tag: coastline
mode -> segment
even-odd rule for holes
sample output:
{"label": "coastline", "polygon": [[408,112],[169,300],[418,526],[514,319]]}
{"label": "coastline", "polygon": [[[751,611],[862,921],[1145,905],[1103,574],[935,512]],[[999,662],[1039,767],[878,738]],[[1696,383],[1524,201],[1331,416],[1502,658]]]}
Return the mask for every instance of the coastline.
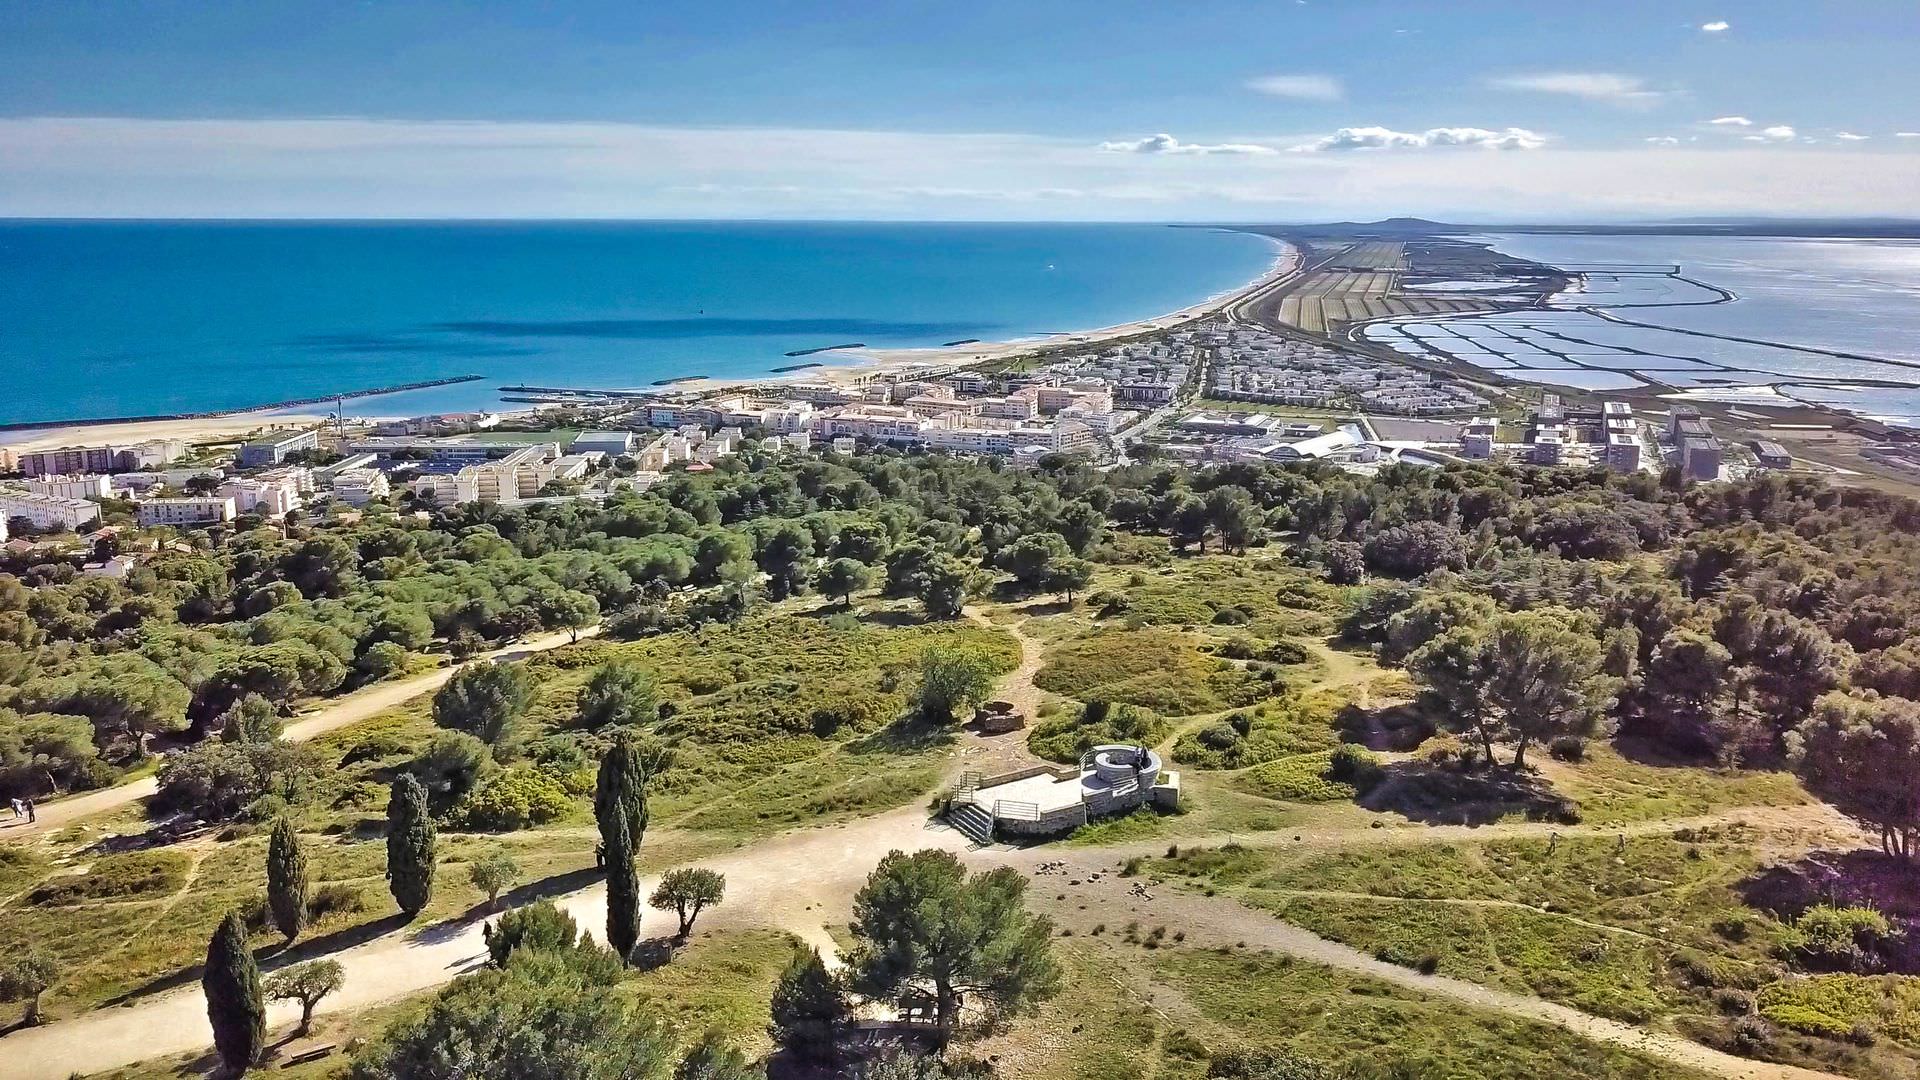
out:
{"label": "coastline", "polygon": [[[1169,313],[1104,327],[995,342],[973,341],[950,345],[885,349],[825,349],[809,351],[818,361],[805,369],[740,377],[687,377],[657,389],[659,393],[712,391],[803,382],[853,384],[879,376],[934,365],[967,367],[1010,359],[1046,347],[1065,344],[1089,345],[1135,336],[1214,314],[1297,271],[1302,259],[1301,249],[1276,237],[1262,237],[1274,244],[1274,257],[1264,273],[1249,282]],[[265,427],[309,426],[329,419],[325,414],[287,413],[280,407],[270,407],[203,417],[139,421],[83,420],[52,427],[0,431],[0,446],[20,453],[88,443],[134,443],[163,437],[205,441],[235,438]],[[372,413],[358,419],[385,418],[385,414]]]}
{"label": "coastline", "polygon": [[309,426],[329,419],[325,414],[294,413],[265,409],[207,417],[135,421],[78,421],[58,426],[0,431],[0,447],[23,453],[80,445],[136,443],[165,438],[204,442],[235,439],[262,428]]}
{"label": "coastline", "polygon": [[1191,321],[1219,312],[1296,272],[1302,261],[1302,250],[1280,238],[1262,235],[1276,247],[1273,261],[1261,275],[1241,286],[1218,293],[1173,312],[1104,327],[994,342],[978,341],[939,346],[818,350],[813,354],[833,361],[805,371],[756,376],[688,379],[675,388],[709,391],[797,382],[858,383],[884,374],[903,373],[920,367],[952,365],[970,367],[1014,358],[1044,348],[1068,344],[1089,346],[1164,329],[1171,324]]}

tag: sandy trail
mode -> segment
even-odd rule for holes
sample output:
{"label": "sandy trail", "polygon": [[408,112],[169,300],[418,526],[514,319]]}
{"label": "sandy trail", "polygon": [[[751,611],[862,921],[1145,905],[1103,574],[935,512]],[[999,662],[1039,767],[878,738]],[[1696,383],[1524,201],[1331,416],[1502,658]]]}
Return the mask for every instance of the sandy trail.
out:
{"label": "sandy trail", "polygon": [[[396,682],[377,684],[361,691],[329,701],[287,723],[284,739],[295,742],[305,741],[367,719],[418,696],[435,691],[450,679],[458,666],[449,666]],[[9,820],[0,824],[0,841],[26,839],[47,833],[84,818],[116,810],[154,795],[158,789],[157,779],[150,777],[37,805],[35,822]],[[571,632],[561,631],[484,653],[478,659],[516,660],[565,645],[574,640]],[[578,631],[581,640],[599,634],[598,626]]]}
{"label": "sandy trail", "polygon": [[[1138,878],[1120,879],[1109,871],[1127,854],[1158,854],[1165,840],[1078,851],[1057,846],[971,848],[967,838],[911,806],[835,827],[789,833],[696,863],[728,876],[727,902],[702,917],[701,929],[750,927],[786,930],[831,956],[836,948],[825,927],[848,920],[852,896],[886,851],[937,848],[953,851],[973,867],[1011,866],[1032,877],[1042,863],[1065,860],[1069,873],[1040,877],[1030,895],[1035,906],[1082,933],[1094,922],[1179,925],[1194,946],[1247,944],[1523,1019],[1554,1024],[1576,1033],[1735,1080],[1821,1080],[1825,1074],[1736,1058],[1687,1040],[1604,1019],[1535,998],[1442,977],[1424,976],[1308,932],[1226,897],[1211,898],[1162,886],[1145,899],[1129,892]],[[0,1080],[54,1080],[204,1048],[208,1041],[204,1001],[196,985],[112,1009],[102,1009],[47,1026],[17,1031],[0,1043]],[[380,938],[331,954],[347,971],[344,989],[320,1005],[321,1014],[353,1011],[432,989],[486,961],[480,921],[450,921]],[[1522,824],[1476,828],[1441,826],[1402,830],[1347,829],[1301,834],[1302,845],[1331,848],[1379,843],[1440,843],[1463,838],[1660,832],[1754,818],[1756,814],[1737,812],[1646,824],[1621,830]],[[604,936],[604,886],[596,884],[555,900],[597,938]],[[298,1018],[295,1008],[276,1006],[269,1010],[269,1024],[282,1027]],[[1290,834],[1237,839],[1262,846],[1294,843]],[[668,917],[648,913],[649,932],[669,928]],[[657,879],[642,881],[645,896]]]}
{"label": "sandy trail", "polygon": [[[884,852],[934,847],[964,851],[967,838],[943,825],[929,822],[918,805],[843,826],[785,834],[756,845],[698,863],[727,875],[728,901],[703,915],[698,928],[748,926],[786,929],[831,955],[833,946],[825,925],[847,920],[851,895]],[[0,1080],[62,1080],[74,1073],[95,1073],[149,1059],[202,1050],[210,1040],[204,998],[196,984],[118,1008],[100,1009],[46,1026],[18,1030],[0,1042]],[[317,1015],[353,1011],[431,989],[486,962],[481,920],[445,922],[395,933],[331,954],[346,970],[343,989],[320,1004]],[[606,916],[604,884],[596,884],[555,900],[597,939],[603,939]],[[297,1006],[274,1005],[268,1011],[269,1026],[281,1027],[299,1019]],[[644,924],[649,935],[672,930],[672,916],[648,910]],[[643,878],[641,896],[649,895],[658,880]]]}
{"label": "sandy trail", "polygon": [[1186,935],[1186,945],[1207,948],[1237,946],[1268,950],[1516,1018],[1552,1024],[1589,1039],[1638,1052],[1732,1080],[1834,1080],[1832,1074],[1740,1058],[1685,1039],[1602,1018],[1539,999],[1440,976],[1427,976],[1307,932],[1225,897],[1208,897],[1163,886],[1149,889],[1150,899],[1130,893],[1138,878],[1121,878],[1109,872],[1092,881],[1090,871],[1113,866],[1102,858],[1068,859],[1069,880],[1079,878],[1082,885],[1066,890],[1067,902],[1055,900],[1057,877],[1029,893],[1035,905],[1081,934],[1098,922],[1178,926]]}

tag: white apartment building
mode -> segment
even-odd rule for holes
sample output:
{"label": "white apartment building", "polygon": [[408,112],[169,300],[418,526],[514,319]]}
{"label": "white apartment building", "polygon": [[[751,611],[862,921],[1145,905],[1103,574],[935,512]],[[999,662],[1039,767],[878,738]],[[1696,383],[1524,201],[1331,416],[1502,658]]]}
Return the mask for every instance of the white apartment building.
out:
{"label": "white apartment building", "polygon": [[332,479],[332,491],[335,498],[351,506],[362,506],[373,500],[387,497],[391,492],[391,485],[386,475],[379,470],[370,468],[354,468],[335,473]]}
{"label": "white apartment building", "polygon": [[272,469],[254,477],[229,479],[216,490],[216,495],[232,499],[237,511],[277,519],[304,504],[305,496],[315,491],[311,471],[301,467]]}
{"label": "white apartment building", "polygon": [[816,415],[813,431],[816,437],[832,438],[845,435],[897,442],[923,442],[925,431],[933,422],[900,406],[866,405],[840,407]]}
{"label": "white apartment building", "polygon": [[84,474],[72,476],[53,476],[26,480],[23,485],[29,492],[72,499],[104,499],[112,496],[112,484],[109,476],[98,474]]}
{"label": "white apartment building", "polygon": [[207,496],[199,497],[157,498],[143,501],[138,506],[138,522],[141,526],[202,524],[230,521],[236,516],[235,502],[231,496]]}
{"label": "white apartment building", "polygon": [[8,491],[0,493],[0,517],[9,520],[17,518],[25,519],[38,528],[63,528],[75,530],[100,516],[100,505],[83,499],[30,492]]}

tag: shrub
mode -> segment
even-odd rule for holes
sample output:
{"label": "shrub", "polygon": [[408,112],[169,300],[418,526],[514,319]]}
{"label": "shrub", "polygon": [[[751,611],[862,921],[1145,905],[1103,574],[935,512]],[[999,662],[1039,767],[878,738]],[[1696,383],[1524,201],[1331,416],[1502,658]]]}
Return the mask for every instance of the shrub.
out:
{"label": "shrub", "polygon": [[1120,743],[1155,744],[1166,737],[1167,723],[1150,711],[1123,704],[1109,707],[1105,701],[1092,701],[1076,715],[1059,716],[1042,722],[1028,734],[1028,747],[1038,756],[1061,762],[1074,762],[1086,751],[1097,745]]}
{"label": "shrub", "polygon": [[505,913],[493,924],[483,924],[483,937],[495,967],[504,967],[510,954],[517,949],[562,950],[571,949],[583,938],[573,918],[550,901],[543,900]]}
{"label": "shrub", "polygon": [[1363,793],[1369,790],[1382,779],[1382,770],[1378,758],[1364,748],[1350,744],[1343,744],[1332,751],[1328,765],[1327,774],[1330,779],[1348,784]]}
{"label": "shrub", "polygon": [[[1358,747],[1345,747],[1332,751],[1286,757],[1253,767],[1235,779],[1234,786],[1248,793],[1271,799],[1296,802],[1333,802],[1354,799],[1377,785],[1384,775],[1374,755]],[[1349,751],[1343,758],[1341,750]]]}
{"label": "shrub", "polygon": [[1584,761],[1586,753],[1586,740],[1575,736],[1561,736],[1553,740],[1549,746],[1549,754],[1556,760],[1573,763]]}
{"label": "shrub", "polygon": [[144,851],[103,857],[95,861],[85,874],[56,876],[37,887],[28,896],[29,903],[39,906],[63,906],[86,901],[165,895],[176,891],[184,885],[187,861],[180,853],[168,851]]}
{"label": "shrub", "polygon": [[1754,1006],[1753,996],[1745,991],[1732,988],[1722,988],[1714,991],[1712,998],[1714,1005],[1720,1012],[1733,1016],[1740,1016],[1750,1014]]}
{"label": "shrub", "polygon": [[1881,963],[1880,951],[1896,934],[1884,915],[1870,907],[1838,907],[1822,904],[1808,908],[1791,926],[1782,946],[1789,957],[1812,970],[1854,972],[1874,971]]}
{"label": "shrub", "polygon": [[409,767],[430,791],[444,792],[458,798],[470,791],[484,774],[493,768],[494,761],[492,749],[479,738],[463,731],[443,730],[435,733],[427,748]]}
{"label": "shrub", "polygon": [[368,904],[364,891],[361,887],[339,882],[320,884],[312,892],[308,901],[309,919],[315,922],[334,914],[356,914],[367,910]]}
{"label": "shrub", "polygon": [[548,822],[564,815],[571,805],[563,787],[546,772],[519,766],[494,775],[455,809],[453,816],[465,828],[483,831],[510,831]]}
{"label": "shrub", "polygon": [[1747,1016],[1735,1021],[1732,1031],[1732,1038],[1735,1046],[1743,1051],[1751,1052],[1766,1047],[1774,1038],[1774,1028],[1765,1020],[1759,1017]]}
{"label": "shrub", "polygon": [[1761,988],[1755,1003],[1764,1018],[1795,1030],[1837,1038],[1851,1038],[1856,1026],[1872,1025],[1876,1039],[1880,1034],[1904,1042],[1920,1041],[1920,982],[1908,977],[1834,974],[1777,981]]}
{"label": "shrub", "polygon": [[1769,1022],[1801,1033],[1831,1038],[1841,1038],[1847,1036],[1852,1029],[1852,1025],[1805,1006],[1786,1004],[1767,1008],[1763,1015]]}
{"label": "shrub", "polygon": [[1269,646],[1260,657],[1271,663],[1286,665],[1300,665],[1309,663],[1314,656],[1305,646],[1293,641],[1280,641]]}

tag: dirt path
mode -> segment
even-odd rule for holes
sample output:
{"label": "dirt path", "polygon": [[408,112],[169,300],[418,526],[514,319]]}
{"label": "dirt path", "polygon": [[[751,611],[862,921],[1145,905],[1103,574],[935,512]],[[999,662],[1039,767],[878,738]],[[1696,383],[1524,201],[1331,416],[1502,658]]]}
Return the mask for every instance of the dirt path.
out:
{"label": "dirt path", "polygon": [[[1131,854],[1159,854],[1168,842],[1163,839],[1079,851],[1052,846],[972,849],[965,837],[911,807],[833,827],[792,832],[697,862],[728,876],[728,900],[702,918],[701,928],[754,927],[787,930],[831,956],[837,951],[826,927],[847,920],[852,896],[878,859],[891,849],[943,848],[977,867],[1010,866],[1032,876],[1042,863],[1066,860],[1081,884],[1061,889],[1069,878],[1048,875],[1031,894],[1034,904],[1080,932],[1096,921],[1179,925],[1195,946],[1247,944],[1522,1019],[1554,1024],[1577,1034],[1734,1080],[1833,1080],[1827,1074],[1733,1057],[1685,1039],[1600,1018],[1546,1001],[1388,964],[1234,901],[1161,887],[1145,898],[1130,892],[1138,880],[1091,873]],[[52,1080],[202,1049],[208,1041],[204,1000],[191,986],[113,1009],[103,1009],[43,1027],[17,1031],[0,1043],[0,1080]],[[320,1013],[350,1012],[432,989],[486,961],[480,921],[452,921],[395,933],[331,954],[347,971],[343,990],[321,1003]],[[1839,821],[1832,813],[1796,806],[1790,813],[1763,807],[1623,826],[1565,826],[1525,823],[1470,827],[1344,828],[1180,839],[1183,845],[1230,842],[1323,849],[1554,835],[1641,835],[1736,823],[1824,828]],[[451,671],[441,671],[337,703],[294,726],[288,737],[309,738],[364,718],[445,682]],[[1009,631],[1021,645],[1021,661],[998,692],[1033,719],[1043,696],[1033,684],[1044,648],[1017,625],[992,624],[975,608],[967,617]],[[965,736],[955,768],[980,769],[1001,761],[1032,761],[1022,733],[993,737]],[[597,884],[556,900],[598,938],[605,924],[604,887]],[[269,1023],[281,1027],[298,1017],[294,1007],[273,1006]],[[565,642],[556,635],[518,648],[527,653]],[[669,925],[659,914],[648,912],[649,931]],[[129,792],[113,806],[142,797]]]}
{"label": "dirt path", "polygon": [[[970,620],[981,626],[1006,632],[1014,638],[1020,649],[1020,660],[1014,670],[1004,677],[995,692],[996,699],[1008,702],[1025,717],[1029,727],[1035,723],[1046,695],[1033,682],[1044,661],[1044,644],[1028,635],[1024,629],[1025,615],[1018,622],[998,623],[991,621],[983,608],[969,607],[962,613]],[[949,783],[964,771],[990,776],[1044,763],[1027,749],[1025,729],[997,735],[984,735],[970,728],[963,728],[948,773]]]}
{"label": "dirt path", "polygon": [[1052,878],[1031,893],[1034,904],[1080,934],[1098,923],[1178,926],[1186,935],[1186,945],[1201,947],[1244,947],[1271,951],[1519,1019],[1552,1024],[1592,1040],[1627,1049],[1732,1080],[1835,1080],[1831,1074],[1740,1058],[1685,1039],[1602,1018],[1536,998],[1441,976],[1427,976],[1307,932],[1225,897],[1209,897],[1163,888],[1150,889],[1150,899],[1131,894],[1139,878],[1122,879],[1108,872],[1093,880],[1090,871],[1111,865],[1104,860],[1068,860],[1069,873],[1082,884],[1063,890],[1068,900],[1059,902],[1061,878]]}
{"label": "dirt path", "polygon": [[[917,805],[839,827],[795,832],[697,863],[727,875],[727,902],[703,915],[699,928],[766,927],[789,931],[830,953],[833,945],[824,927],[847,919],[852,894],[887,850],[933,848],[965,851],[968,839],[943,825],[930,824]],[[112,1009],[98,1009],[66,1021],[16,1031],[0,1041],[0,1080],[57,1080],[204,1048],[210,1040],[204,999],[197,984]],[[358,1010],[434,988],[487,961],[481,920],[444,922],[394,933],[330,955],[346,969],[343,989],[319,1004],[320,1015]],[[603,939],[606,919],[604,886],[597,884],[556,899],[584,929]],[[267,1013],[270,1026],[280,1027],[299,1019],[297,1006],[273,1005]],[[647,910],[644,924],[649,935],[671,929],[671,916]],[[641,896],[649,894],[658,879],[643,879]]]}
{"label": "dirt path", "polygon": [[[1090,875],[1129,853],[1158,854],[1166,841],[1081,850],[1052,847],[972,849],[963,835],[926,819],[920,807],[911,806],[836,827],[791,832],[698,863],[728,876],[728,901],[703,917],[701,928],[755,927],[789,931],[831,956],[835,947],[825,928],[849,918],[851,898],[881,855],[892,849],[940,848],[953,851],[974,867],[1010,866],[1033,876],[1042,863],[1066,860],[1070,874],[1042,876],[1031,894],[1034,904],[1080,932],[1095,922],[1178,925],[1195,945],[1231,945],[1241,942],[1520,1018],[1555,1024],[1583,1036],[1649,1054],[1734,1080],[1825,1080],[1827,1075],[1736,1058],[1680,1038],[1606,1020],[1542,1000],[1400,968],[1288,924],[1227,897],[1208,897],[1160,886],[1149,899],[1130,894],[1136,879]],[[0,1042],[0,1080],[54,1080],[203,1048],[208,1040],[204,1001],[197,987],[191,986],[114,1009],[102,1009],[42,1027],[17,1031]],[[347,969],[344,989],[321,1004],[321,1013],[355,1011],[434,988],[485,962],[480,923],[451,921],[388,935],[331,955]],[[1518,835],[1646,833],[1732,822],[1753,815],[1730,812],[1682,821],[1654,822],[1623,829],[1535,825],[1325,830],[1299,841],[1330,849],[1384,842],[1416,843]],[[599,938],[605,923],[604,887],[597,884],[557,899],[586,928]],[[273,1006],[269,1023],[281,1027],[298,1017],[291,1007]],[[666,928],[665,917],[648,912],[648,930]],[[1271,834],[1256,839],[1273,844],[1291,843],[1290,835]],[[1062,889],[1071,877],[1082,884]]]}
{"label": "dirt path", "polygon": [[[294,742],[305,741],[365,720],[420,695],[434,691],[449,681],[458,666],[449,666],[395,682],[378,684],[344,697],[328,701],[288,722],[283,738]],[[35,823],[9,821],[0,825],[0,841],[25,839],[45,834],[91,816],[116,810],[154,795],[158,789],[158,780],[150,775],[139,780],[38,805]],[[573,634],[562,631],[482,654],[478,659],[517,660],[571,643]],[[582,639],[598,634],[598,626],[579,631]]]}

